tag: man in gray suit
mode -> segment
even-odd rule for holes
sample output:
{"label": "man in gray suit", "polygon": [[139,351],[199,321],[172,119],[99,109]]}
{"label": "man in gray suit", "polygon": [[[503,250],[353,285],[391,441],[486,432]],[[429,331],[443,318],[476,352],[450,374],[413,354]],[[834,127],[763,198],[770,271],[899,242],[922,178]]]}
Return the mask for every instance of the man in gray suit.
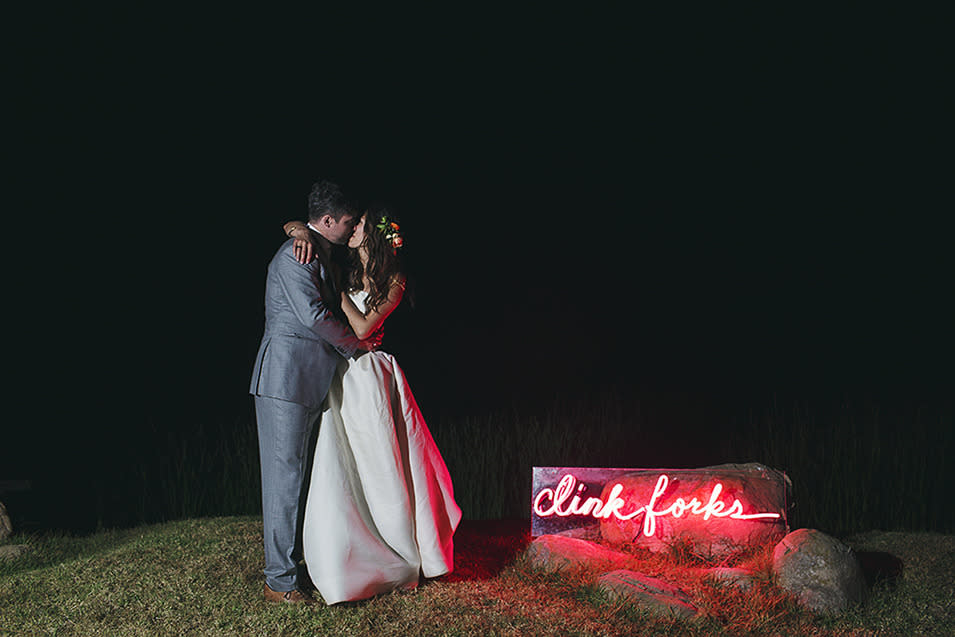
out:
{"label": "man in gray suit", "polygon": [[258,430],[262,483],[265,562],[265,598],[270,601],[296,603],[315,603],[299,586],[296,559],[300,509],[304,501],[307,443],[329,389],[337,364],[345,358],[357,355],[372,345],[358,340],[346,322],[340,308],[341,283],[333,255],[333,246],[347,243],[359,218],[337,186],[328,182],[319,182],[313,186],[309,199],[309,227],[318,245],[315,259],[304,265],[295,258],[292,239],[281,246],[268,267],[265,302],[265,329],[253,370],[250,392],[254,397]]}

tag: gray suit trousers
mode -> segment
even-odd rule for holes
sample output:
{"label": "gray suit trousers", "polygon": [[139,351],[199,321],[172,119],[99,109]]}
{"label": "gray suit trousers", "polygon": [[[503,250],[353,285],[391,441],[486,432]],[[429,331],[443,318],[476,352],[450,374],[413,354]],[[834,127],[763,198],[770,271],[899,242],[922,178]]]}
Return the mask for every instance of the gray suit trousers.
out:
{"label": "gray suit trousers", "polygon": [[300,522],[307,489],[305,485],[306,471],[309,461],[307,448],[311,434],[321,410],[296,403],[257,395],[255,401],[261,466],[265,567],[266,582],[272,590],[284,592],[298,588],[296,557],[300,546]]}

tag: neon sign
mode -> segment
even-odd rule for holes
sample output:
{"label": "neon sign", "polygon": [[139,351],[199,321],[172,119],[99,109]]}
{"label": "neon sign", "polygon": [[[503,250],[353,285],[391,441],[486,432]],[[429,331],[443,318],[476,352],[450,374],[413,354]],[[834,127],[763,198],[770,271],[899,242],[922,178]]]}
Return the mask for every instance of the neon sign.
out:
{"label": "neon sign", "polygon": [[599,520],[614,517],[619,520],[630,520],[640,514],[644,514],[642,534],[650,538],[656,531],[656,518],[669,515],[678,519],[685,515],[696,515],[707,521],[712,517],[740,520],[779,519],[782,514],[772,512],[744,513],[743,505],[737,497],[728,507],[719,499],[723,489],[723,484],[717,481],[705,503],[695,496],[687,502],[684,498],[677,498],[669,507],[658,510],[654,507],[666,491],[669,485],[669,475],[661,474],[658,478],[649,502],[642,506],[633,505],[620,497],[624,487],[619,483],[614,484],[605,500],[598,497],[581,498],[587,486],[579,483],[573,474],[568,473],[563,476],[555,488],[542,488],[534,498],[533,510],[538,517],[545,518],[555,515],[562,517],[573,516],[591,516]]}

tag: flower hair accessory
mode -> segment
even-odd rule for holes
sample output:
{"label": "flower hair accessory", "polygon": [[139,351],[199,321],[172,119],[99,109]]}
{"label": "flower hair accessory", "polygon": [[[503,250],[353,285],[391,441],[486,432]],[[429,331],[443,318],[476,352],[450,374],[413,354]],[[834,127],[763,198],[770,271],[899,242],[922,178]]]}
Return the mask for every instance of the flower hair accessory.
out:
{"label": "flower hair accessory", "polygon": [[403,244],[403,240],[399,232],[399,225],[387,217],[383,215],[376,227],[380,231],[395,250],[399,249]]}

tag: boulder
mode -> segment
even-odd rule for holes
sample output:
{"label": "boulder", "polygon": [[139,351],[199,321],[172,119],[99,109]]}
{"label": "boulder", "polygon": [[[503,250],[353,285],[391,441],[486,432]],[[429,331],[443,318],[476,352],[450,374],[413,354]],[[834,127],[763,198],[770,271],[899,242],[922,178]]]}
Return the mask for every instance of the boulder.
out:
{"label": "boulder", "polygon": [[[702,557],[726,557],[751,547],[776,544],[788,532],[787,517],[791,483],[785,474],[756,463],[720,465],[691,470],[668,470],[665,491],[653,500],[661,473],[645,471],[625,475],[606,484],[601,497],[606,502],[615,484],[620,484],[619,497],[624,501],[645,504],[653,501],[653,508],[658,513],[675,506],[677,513],[655,516],[652,535],[645,532],[645,514],[641,513],[629,520],[621,520],[614,516],[600,520],[601,535],[610,545],[628,543],[656,552],[664,552],[676,543]],[[688,505],[695,499],[703,505],[710,502],[717,484],[721,485],[716,500],[722,504],[724,512],[729,512],[734,502],[738,500],[743,514],[766,513],[780,514],[778,518],[740,519],[693,513]]]}
{"label": "boulder", "polygon": [[814,529],[799,529],[785,536],[776,546],[773,553],[773,570],[779,586],[794,596],[802,606],[814,612],[824,614],[836,614],[862,601],[866,591],[864,574],[851,548],[834,538]]}
{"label": "boulder", "polygon": [[0,501],[0,540],[3,540],[9,537],[12,533],[13,529],[11,520],[3,503]]}
{"label": "boulder", "polygon": [[598,588],[606,593],[611,599],[625,600],[658,616],[669,617],[695,617],[699,612],[690,602],[690,597],[684,591],[669,583],[632,570],[621,569],[605,573],[598,578],[597,583]]}
{"label": "boulder", "polygon": [[568,571],[593,568],[606,569],[621,568],[629,565],[634,561],[631,556],[586,540],[557,535],[543,535],[533,540],[526,551],[532,567],[549,572],[562,570]]}

